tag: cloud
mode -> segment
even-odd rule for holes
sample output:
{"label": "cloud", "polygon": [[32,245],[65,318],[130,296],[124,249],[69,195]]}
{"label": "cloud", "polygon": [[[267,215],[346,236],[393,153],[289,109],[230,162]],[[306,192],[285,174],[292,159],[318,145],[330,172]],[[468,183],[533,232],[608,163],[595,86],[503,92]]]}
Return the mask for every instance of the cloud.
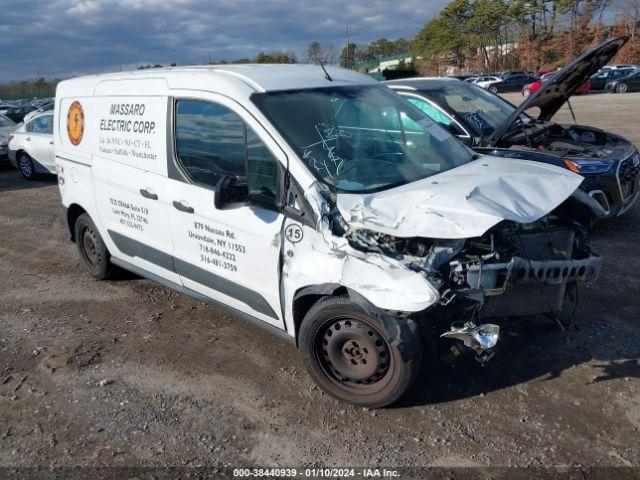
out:
{"label": "cloud", "polygon": [[414,36],[420,29],[448,0],[406,0],[399,2],[388,0],[353,0],[347,3],[340,0],[214,0],[83,0],[0,0],[0,11],[3,17],[0,29],[0,82],[30,78],[41,75],[49,78],[116,70],[142,64],[156,63],[201,64],[211,55],[214,60],[254,57],[261,51],[268,52],[282,50],[293,51],[301,57],[309,42],[315,40],[341,49],[345,42],[345,23],[349,22],[352,42],[365,43],[383,37],[391,39]]}

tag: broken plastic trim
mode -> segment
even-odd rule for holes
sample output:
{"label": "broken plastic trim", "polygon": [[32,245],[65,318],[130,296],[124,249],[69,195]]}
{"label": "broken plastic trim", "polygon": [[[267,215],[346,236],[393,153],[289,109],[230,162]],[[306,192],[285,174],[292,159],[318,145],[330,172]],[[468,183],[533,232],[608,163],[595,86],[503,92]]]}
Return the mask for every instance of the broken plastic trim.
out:
{"label": "broken plastic trim", "polygon": [[478,325],[472,322],[467,322],[463,324],[460,322],[454,322],[451,326],[451,330],[442,334],[441,337],[461,340],[465,346],[473,350],[476,354],[476,360],[481,363],[485,363],[493,357],[494,352],[492,351],[499,339],[499,334],[500,326],[493,324],[484,324]]}

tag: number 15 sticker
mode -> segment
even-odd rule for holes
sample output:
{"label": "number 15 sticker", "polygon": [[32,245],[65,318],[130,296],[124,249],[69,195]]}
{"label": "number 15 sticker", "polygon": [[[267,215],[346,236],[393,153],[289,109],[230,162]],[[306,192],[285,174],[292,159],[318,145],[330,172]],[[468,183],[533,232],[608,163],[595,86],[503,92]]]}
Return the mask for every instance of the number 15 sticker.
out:
{"label": "number 15 sticker", "polygon": [[285,235],[286,239],[293,243],[299,243],[303,238],[303,230],[299,225],[295,224],[291,224],[286,227],[285,231]]}

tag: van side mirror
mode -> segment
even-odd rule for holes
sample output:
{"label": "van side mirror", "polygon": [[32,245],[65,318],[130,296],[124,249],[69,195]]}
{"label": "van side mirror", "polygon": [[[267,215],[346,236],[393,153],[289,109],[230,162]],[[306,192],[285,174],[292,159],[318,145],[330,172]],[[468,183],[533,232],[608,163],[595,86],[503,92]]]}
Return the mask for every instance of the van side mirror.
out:
{"label": "van side mirror", "polygon": [[246,177],[240,176],[223,175],[218,181],[214,190],[214,205],[216,209],[222,209],[233,203],[246,202],[248,199],[248,189]]}

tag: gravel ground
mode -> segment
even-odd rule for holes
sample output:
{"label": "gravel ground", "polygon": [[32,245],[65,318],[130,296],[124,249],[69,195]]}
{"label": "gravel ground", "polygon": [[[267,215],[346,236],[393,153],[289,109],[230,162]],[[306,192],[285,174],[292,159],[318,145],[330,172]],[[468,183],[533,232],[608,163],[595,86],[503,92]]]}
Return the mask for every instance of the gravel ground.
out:
{"label": "gravel ground", "polygon": [[[640,324],[640,261],[637,254],[640,235],[640,207],[636,207],[626,217],[601,224],[594,231],[594,247],[606,260],[597,287],[581,289],[577,325],[565,334],[548,321],[508,324],[499,354],[485,369],[470,363],[447,368],[426,359],[421,380],[402,402],[390,408],[371,411],[342,404],[323,394],[309,379],[294,347],[224,312],[129,274],[110,282],[96,282],[83,272],[75,247],[67,238],[55,180],[24,181],[14,169],[0,169],[0,468],[0,477],[46,475],[50,468],[109,467],[105,472],[121,472],[114,467],[212,467],[216,479],[230,474],[223,468],[245,466],[527,467],[640,467]],[[615,95],[603,94],[577,98],[572,102],[579,120],[620,133],[640,144],[640,94]],[[515,474],[518,470],[496,468],[494,476]],[[173,470],[172,478],[191,475],[187,470]],[[632,479],[638,469],[621,470]],[[557,117],[567,122],[569,114],[563,110]],[[92,478],[79,469],[78,478]]]}

